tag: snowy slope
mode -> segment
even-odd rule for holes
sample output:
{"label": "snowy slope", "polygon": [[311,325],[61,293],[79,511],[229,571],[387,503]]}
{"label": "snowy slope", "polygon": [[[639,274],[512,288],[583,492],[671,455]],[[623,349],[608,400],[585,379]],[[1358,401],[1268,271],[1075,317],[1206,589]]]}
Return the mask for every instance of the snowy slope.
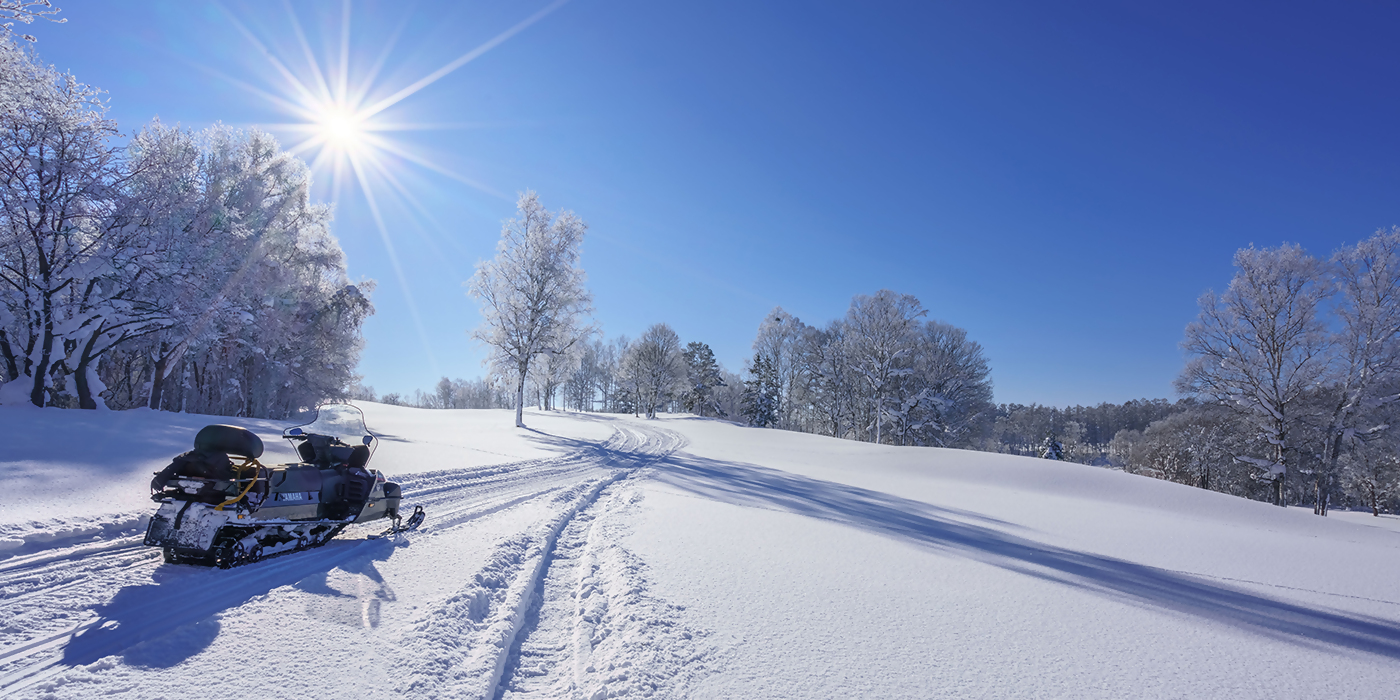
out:
{"label": "snowy slope", "polygon": [[[1329,519],[1091,467],[955,450],[884,447],[702,420],[531,413],[522,432],[503,411],[430,411],[364,403],[370,428],[384,437],[372,464],[392,474],[430,515],[422,530],[397,540],[367,540],[355,527],[323,548],[226,571],[167,565],[138,543],[148,478],[213,418],[147,412],[106,413],[0,408],[0,423],[12,434],[0,450],[0,577],[0,695],[19,697],[445,697],[1201,697],[1388,696],[1400,681],[1400,537],[1389,521],[1350,513]],[[271,442],[282,425],[240,420]]]}

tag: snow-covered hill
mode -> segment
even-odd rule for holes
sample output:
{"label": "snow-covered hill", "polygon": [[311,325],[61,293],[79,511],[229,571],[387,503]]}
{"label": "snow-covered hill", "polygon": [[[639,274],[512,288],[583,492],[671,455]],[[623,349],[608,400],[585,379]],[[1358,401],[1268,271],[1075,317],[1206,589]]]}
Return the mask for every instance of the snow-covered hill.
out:
{"label": "snow-covered hill", "polygon": [[[505,411],[430,411],[364,403],[370,427],[383,438],[372,464],[395,477],[430,516],[421,530],[396,540],[369,540],[354,528],[324,547],[226,571],[160,564],[159,552],[140,546],[149,475],[186,447],[199,426],[230,419],[137,411],[116,414],[0,407],[0,695],[19,697],[426,697],[461,698],[746,697],[1386,697],[1400,684],[1400,539],[1393,518],[1327,518],[1091,467],[964,451],[876,446],[685,417],[648,421],[616,416],[530,413],[530,430],[515,430]],[[277,460],[291,454],[273,440],[282,424],[237,420],[262,434]]]}

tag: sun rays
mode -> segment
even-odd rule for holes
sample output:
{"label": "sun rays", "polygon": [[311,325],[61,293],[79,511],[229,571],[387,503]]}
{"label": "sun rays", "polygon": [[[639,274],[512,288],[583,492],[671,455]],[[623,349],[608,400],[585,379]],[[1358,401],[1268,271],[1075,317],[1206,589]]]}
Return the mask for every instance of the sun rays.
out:
{"label": "sun rays", "polygon": [[358,161],[362,176],[367,170],[392,177],[394,167],[409,164],[436,173],[498,198],[504,195],[413,150],[392,138],[395,132],[415,132],[464,128],[468,124],[419,123],[385,119],[384,114],[554,12],[569,0],[556,0],[460,56],[399,88],[379,78],[407,24],[406,19],[390,34],[367,69],[354,76],[352,57],[359,53],[352,45],[352,9],[350,0],[343,0],[340,10],[336,60],[322,63],[290,3],[285,5],[287,22],[296,41],[293,47],[269,45],[231,13],[226,13],[239,32],[264,56],[277,78],[269,89],[225,76],[230,82],[265,99],[296,121],[266,125],[270,129],[294,135],[288,151],[311,158],[314,173],[331,176],[333,191],[340,192],[345,182],[354,182],[368,195],[369,180],[353,172]]}
{"label": "sun rays", "polygon": [[264,86],[222,74],[224,80],[270,103],[290,121],[262,125],[285,138],[287,151],[309,160],[314,180],[329,188],[331,201],[337,203],[345,196],[358,196],[368,208],[426,354],[436,373],[438,364],[383,212],[386,200],[437,227],[437,223],[402,178],[417,169],[446,178],[494,198],[507,199],[504,194],[421,153],[406,142],[395,138],[396,133],[471,128],[471,124],[415,122],[403,118],[412,111],[411,98],[557,10],[569,0],[556,0],[458,57],[399,86],[381,78],[409,22],[405,16],[372,53],[352,43],[352,2],[343,0],[337,18],[324,18],[320,58],[290,2],[284,3],[287,32],[264,32],[268,35],[290,35],[292,41],[266,42],[227,8],[224,15],[265,60],[272,73]]}

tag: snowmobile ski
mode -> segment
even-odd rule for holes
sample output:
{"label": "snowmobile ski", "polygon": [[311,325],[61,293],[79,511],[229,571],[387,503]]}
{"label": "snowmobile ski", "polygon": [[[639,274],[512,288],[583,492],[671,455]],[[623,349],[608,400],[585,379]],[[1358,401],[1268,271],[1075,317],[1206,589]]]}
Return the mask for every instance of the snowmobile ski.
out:
{"label": "snowmobile ski", "polygon": [[407,532],[414,530],[422,523],[426,516],[426,514],[421,506],[415,506],[415,510],[406,521],[402,522],[400,517],[396,515],[392,518],[393,522],[391,527],[376,535],[371,535],[366,539],[377,539]]}

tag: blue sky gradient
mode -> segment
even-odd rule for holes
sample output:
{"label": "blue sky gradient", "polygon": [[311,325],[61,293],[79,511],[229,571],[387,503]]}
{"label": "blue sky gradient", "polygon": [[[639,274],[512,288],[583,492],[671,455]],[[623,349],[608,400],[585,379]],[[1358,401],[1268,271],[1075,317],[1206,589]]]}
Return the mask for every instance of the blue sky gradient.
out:
{"label": "blue sky gradient", "polygon": [[[843,314],[852,296],[887,288],[919,297],[934,317],[964,327],[990,357],[998,401],[1062,405],[1169,396],[1183,359],[1178,345],[1201,292],[1228,284],[1232,251],[1295,241],[1319,256],[1399,222],[1400,63],[1393,56],[1400,15],[1390,4],[1031,2],[929,3],[661,3],[638,0],[573,0],[385,112],[383,119],[447,127],[392,133],[394,141],[458,179],[391,156],[382,160],[417,201],[410,204],[384,181],[370,182],[404,275],[400,282],[358,185],[340,190],[334,229],[347,252],[352,276],[379,280],[360,372],[381,392],[429,388],[439,376],[478,377],[484,352],[466,334],[480,319],[462,286],[478,260],[490,257],[518,190],[536,189],[548,207],[573,209],[591,224],[583,260],[604,332],[633,336],[665,320],[686,340],[705,340],[729,369],[741,370],[759,321],[777,305],[816,325]],[[127,131],[154,117],[187,126],[284,124],[296,119],[237,82],[282,95],[284,84],[252,36],[305,81],[311,76],[294,31],[298,23],[320,65],[334,65],[341,22],[341,3],[159,1],[137,4],[60,0],[67,25],[31,25],[42,58],[110,92],[112,114]],[[389,95],[546,8],[548,2],[356,2],[351,3],[351,82],[365,74],[398,30],[372,94]],[[335,197],[329,177],[318,177],[317,198]],[[287,146],[302,137],[273,129]]]}

